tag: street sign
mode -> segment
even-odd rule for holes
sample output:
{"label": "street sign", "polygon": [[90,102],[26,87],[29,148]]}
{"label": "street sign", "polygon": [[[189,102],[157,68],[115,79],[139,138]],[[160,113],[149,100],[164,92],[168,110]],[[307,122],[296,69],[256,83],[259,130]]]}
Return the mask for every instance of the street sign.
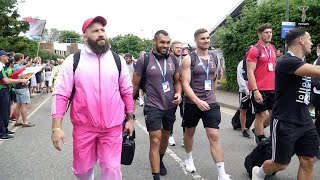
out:
{"label": "street sign", "polygon": [[296,28],[296,22],[282,22],[282,23],[281,38],[285,38],[286,34],[286,32],[290,31],[292,29]]}

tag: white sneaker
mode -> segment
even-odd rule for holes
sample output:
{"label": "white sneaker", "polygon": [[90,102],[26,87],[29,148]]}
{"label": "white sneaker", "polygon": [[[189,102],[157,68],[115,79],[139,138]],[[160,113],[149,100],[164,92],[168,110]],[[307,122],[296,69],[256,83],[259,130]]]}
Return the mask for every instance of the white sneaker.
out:
{"label": "white sneaker", "polygon": [[252,170],[252,180],[264,180],[264,177],[262,177],[262,178],[258,176],[258,173],[260,169],[260,167],[256,166],[254,166]]}
{"label": "white sneaker", "polygon": [[182,147],[184,147],[184,141],[182,139],[181,146]]}
{"label": "white sneaker", "polygon": [[196,169],[194,165],[193,160],[192,158],[188,159],[185,160],[186,170],[188,172],[194,173],[196,170]]}
{"label": "white sneaker", "polygon": [[231,180],[230,177],[230,175],[226,174],[222,175],[220,175],[218,176],[218,180]]}
{"label": "white sneaker", "polygon": [[169,145],[171,146],[175,146],[175,141],[173,135],[170,135],[169,140]]}

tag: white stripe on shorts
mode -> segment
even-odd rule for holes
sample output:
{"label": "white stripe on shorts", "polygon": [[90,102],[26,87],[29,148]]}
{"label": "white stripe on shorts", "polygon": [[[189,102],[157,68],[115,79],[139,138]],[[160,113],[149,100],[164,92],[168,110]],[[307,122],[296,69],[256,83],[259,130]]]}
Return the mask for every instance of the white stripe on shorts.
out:
{"label": "white stripe on shorts", "polygon": [[271,160],[273,161],[275,160],[276,150],[276,129],[278,121],[278,119],[274,119],[273,122],[272,137],[272,156]]}

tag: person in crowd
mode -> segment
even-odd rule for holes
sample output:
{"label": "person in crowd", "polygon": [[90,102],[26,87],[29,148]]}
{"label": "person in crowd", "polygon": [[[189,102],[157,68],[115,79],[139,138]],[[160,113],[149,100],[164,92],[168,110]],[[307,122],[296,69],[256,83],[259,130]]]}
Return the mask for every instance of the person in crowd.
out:
{"label": "person in crowd", "polygon": [[304,28],[295,28],[286,33],[285,41],[288,46],[288,51],[281,60],[278,60],[275,71],[275,104],[273,108],[271,132],[272,138],[272,159],[264,162],[261,167],[255,166],[252,170],[252,180],[263,180],[265,175],[284,170],[289,164],[293,155],[297,155],[300,163],[297,175],[297,180],[314,180],[314,157],[319,154],[319,138],[317,134],[315,126],[308,110],[308,105],[310,101],[311,81],[310,77],[320,77],[320,67],[303,62],[304,57],[311,54],[312,43],[310,34]]}
{"label": "person in crowd", "polygon": [[[254,46],[247,52],[246,63],[247,67],[248,87],[252,94],[251,100],[255,111],[254,129],[251,130],[254,135],[254,140],[258,145],[262,139],[266,138],[264,132],[264,126],[270,124],[273,106],[275,97],[274,94],[275,85],[274,81],[275,73],[276,53],[273,45],[270,43],[272,38],[272,28],[271,24],[268,23],[260,25],[257,30],[258,34],[259,40],[256,45],[259,47]],[[260,47],[260,55],[258,49]]]}
{"label": "person in crowd", "polygon": [[[178,61],[179,67],[181,67],[183,57],[182,56],[182,43],[179,41],[173,41],[171,44],[170,48],[172,55],[174,55],[175,56],[177,61]],[[182,96],[182,101],[179,105],[180,111],[180,117],[183,117],[183,107],[184,103],[183,102],[184,98],[183,93],[182,91],[181,98]],[[175,146],[175,142],[173,134],[173,129],[170,134],[169,141],[169,145],[171,146]],[[184,127],[183,130],[184,132]],[[181,71],[181,68],[180,69]]]}
{"label": "person in crowd", "polygon": [[245,60],[241,60],[238,65],[237,68],[237,81],[239,88],[239,100],[240,108],[239,106],[240,114],[240,120],[242,135],[243,137],[250,138],[250,136],[247,129],[246,128],[246,114],[250,104],[250,96],[248,88],[248,81],[245,80],[243,76],[243,61]]}
{"label": "person in crowd", "polygon": [[126,61],[127,66],[129,70],[130,76],[131,81],[133,76],[134,71],[135,61],[134,63],[132,54],[128,53],[127,52],[124,56],[124,58]]}
{"label": "person in crowd", "polygon": [[46,91],[47,93],[51,93],[52,91],[51,87],[52,85],[51,78],[51,74],[52,72],[51,67],[47,67],[46,71],[45,72],[45,79]]}
{"label": "person in crowd", "polygon": [[[85,20],[82,27],[83,37],[85,44],[80,53],[79,63],[74,73],[73,70],[73,61],[74,55],[69,55],[60,68],[53,94],[52,107],[52,133],[51,137],[53,145],[57,150],[61,151],[61,143],[65,143],[65,135],[62,126],[62,121],[65,114],[67,104],[70,97],[73,96],[70,111],[70,118],[73,125],[73,162],[72,169],[75,176],[79,179],[94,179],[94,167],[98,159],[101,172],[101,179],[122,180],[120,160],[121,162],[121,151],[123,139],[123,131],[132,136],[134,126],[133,117],[134,106],[133,97],[133,91],[129,73],[125,60],[119,56],[121,63],[121,71],[119,72],[110,47],[105,28],[107,22],[105,18],[101,16],[96,17]],[[72,95],[73,87],[75,87],[74,94]]]}
{"label": "person in crowd", "polygon": [[29,81],[26,79],[13,79],[9,78],[5,72],[5,64],[8,63],[9,57],[9,53],[3,50],[0,50],[0,101],[0,140],[9,140],[15,137],[12,134],[14,133],[8,130],[8,129],[10,114],[10,95],[8,87],[9,84],[16,84],[21,83],[25,84]]}
{"label": "person in crowd", "polygon": [[184,140],[184,146],[187,154],[185,161],[186,171],[191,172],[197,171],[194,165],[192,153],[194,136],[198,124],[201,118],[210,144],[210,149],[211,155],[216,165],[218,172],[218,180],[230,180],[230,175],[226,174],[224,164],[224,156],[219,137],[219,125],[221,121],[221,116],[220,107],[216,100],[215,93],[217,74],[219,67],[217,54],[209,53],[210,39],[209,32],[205,29],[202,28],[195,31],[194,38],[196,45],[196,50],[189,55],[185,56],[182,62],[182,80],[183,90],[186,94],[185,107],[182,126],[185,127]]}
{"label": "person in crowd", "polygon": [[284,49],[282,48],[278,48],[276,52],[276,61],[277,61],[283,57],[284,55]]}
{"label": "person in crowd", "polygon": [[[15,121],[16,117],[15,118],[15,114],[17,103],[15,102],[17,102],[15,90],[14,85],[10,84],[6,87],[8,87],[10,94],[10,99],[11,103],[9,104],[11,105],[10,110],[10,120],[11,120]],[[10,76],[13,72],[14,61],[13,57],[11,58],[9,58],[8,63],[6,63],[5,67],[5,71],[8,77],[10,77]],[[11,56],[11,53],[10,54]]]}
{"label": "person in crowd", "polygon": [[[177,105],[181,102],[181,87],[179,67],[174,61],[171,56],[169,50],[171,40],[169,35],[165,30],[160,30],[155,33],[153,41],[154,46],[153,50],[149,53],[149,62],[146,71],[146,81],[145,83],[146,91],[144,111],[146,125],[150,141],[149,158],[151,166],[152,175],[155,180],[159,180],[161,175],[167,175],[167,170],[163,162],[163,158],[168,145],[168,141],[170,133],[173,128],[173,124],[175,120],[175,114]],[[133,77],[133,81],[134,93],[137,90],[144,72],[144,57],[138,59]]]}
{"label": "person in crowd", "polygon": [[57,61],[53,67],[52,65],[52,70],[50,78],[50,82],[52,85],[53,90],[54,88],[55,83],[56,85],[56,81],[60,71],[61,65],[63,64],[64,60],[62,59],[57,59]]}
{"label": "person in crowd", "polygon": [[[16,116],[16,121],[14,125],[14,126],[31,127],[35,126],[35,124],[28,122],[27,117],[27,105],[30,104],[30,95],[28,87],[28,85],[24,83],[18,83],[20,84],[16,84],[15,89],[17,101],[17,105],[15,114]],[[22,64],[25,62],[24,55],[20,53],[16,53],[14,56],[15,63],[14,66],[14,72],[24,67]],[[32,65],[32,59],[29,59],[29,60],[25,66],[28,67]],[[21,115],[22,123],[20,120],[20,114]]]}

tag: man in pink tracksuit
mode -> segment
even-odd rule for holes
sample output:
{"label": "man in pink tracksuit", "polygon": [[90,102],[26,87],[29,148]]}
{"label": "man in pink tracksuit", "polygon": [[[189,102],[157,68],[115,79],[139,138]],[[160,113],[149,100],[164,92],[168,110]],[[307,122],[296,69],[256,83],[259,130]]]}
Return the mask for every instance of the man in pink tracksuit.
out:
{"label": "man in pink tracksuit", "polygon": [[133,91],[129,73],[125,60],[121,56],[121,70],[120,75],[109,45],[104,27],[108,23],[102,16],[97,17],[86,20],[82,26],[83,36],[86,43],[81,52],[79,63],[75,72],[73,72],[73,54],[66,59],[61,67],[57,80],[53,96],[52,105],[52,136],[51,138],[56,149],[61,151],[61,142],[65,143],[64,131],[62,129],[62,120],[64,116],[67,104],[72,92],[73,86],[75,84],[75,93],[71,104],[70,117],[73,127],[73,172],[77,178],[82,180],[93,179],[93,169],[98,159],[101,169],[101,179],[122,180],[120,168],[122,141],[122,124],[126,116],[127,121],[124,130],[132,135],[133,127],[133,118],[134,104],[132,96]]}

